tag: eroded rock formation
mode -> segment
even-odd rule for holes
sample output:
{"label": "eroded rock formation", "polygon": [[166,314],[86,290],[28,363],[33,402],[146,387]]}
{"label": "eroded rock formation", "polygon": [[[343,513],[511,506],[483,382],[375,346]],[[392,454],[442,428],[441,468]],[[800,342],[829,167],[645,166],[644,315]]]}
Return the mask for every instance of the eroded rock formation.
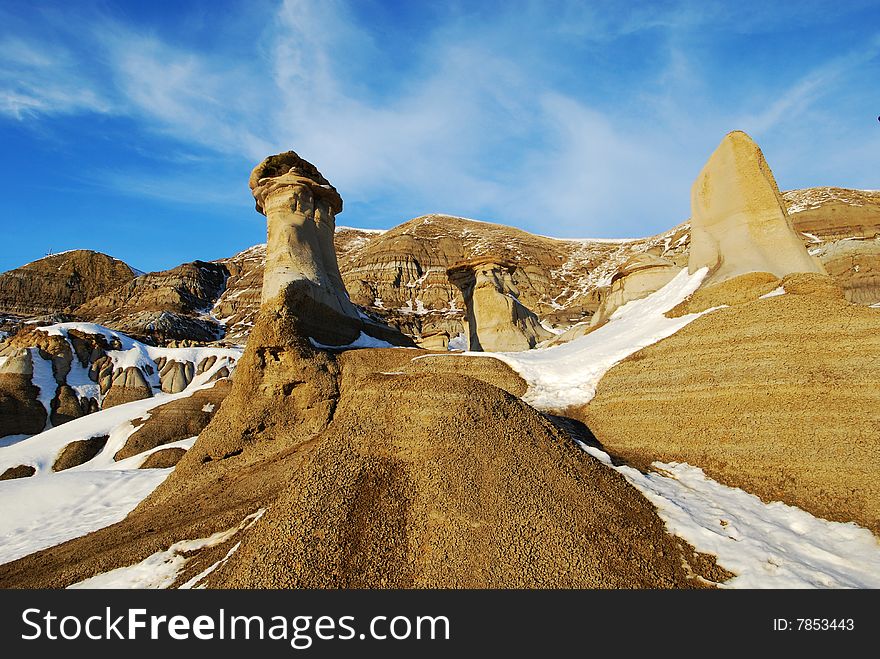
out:
{"label": "eroded rock formation", "polygon": [[357,313],[349,298],[340,274],[334,244],[335,216],[342,211],[342,199],[336,190],[320,173],[315,166],[299,157],[294,151],[268,157],[253,170],[249,183],[256,202],[256,210],[267,217],[268,231],[267,248],[261,301],[266,302],[284,291],[291,282],[306,281],[314,285],[308,289],[312,298],[342,315],[357,317]]}
{"label": "eroded rock formation", "polygon": [[733,131],[724,138],[694,182],[691,193],[692,212],[689,269],[691,273],[707,266],[711,272],[704,284],[717,283],[748,272],[768,272],[780,277],[795,272],[824,272],[822,265],[808,254],[801,239],[793,229],[774,177],[760,149],[749,136],[740,131]]}
{"label": "eroded rock formation", "polygon": [[591,319],[591,325],[595,326],[604,322],[621,306],[631,301],[641,299],[655,292],[670,282],[681,269],[669,260],[646,252],[634,256],[627,260],[612,278],[611,285],[603,297],[599,308]]}
{"label": "eroded rock formation", "polygon": [[123,337],[97,326],[75,323],[44,327],[29,325],[0,345],[0,437],[12,434],[35,434],[45,429],[47,406],[51,426],[55,427],[99,410],[151,397],[157,392],[178,393],[188,388],[229,376],[239,352],[234,349],[202,348],[179,350],[172,348],[152,348]]}
{"label": "eroded rock formation", "polygon": [[324,345],[344,345],[354,342],[363,331],[375,337],[398,343],[411,343],[400,334],[361,315],[350,299],[340,274],[335,247],[335,216],[342,211],[342,199],[336,190],[321,174],[315,166],[301,158],[293,150],[266,158],[251,173],[249,185],[256,202],[256,210],[267,217],[267,241],[261,300],[263,304],[273,301],[286,306],[291,312],[299,315],[305,335]]}
{"label": "eroded rock formation", "polygon": [[517,270],[514,263],[493,257],[486,257],[456,264],[448,270],[449,280],[461,290],[466,307],[465,326],[470,350],[495,352],[504,351],[519,351],[531,349],[539,342],[551,338],[553,334],[541,326],[540,319],[519,301],[519,292],[513,282],[512,274]]}
{"label": "eroded rock formation", "polygon": [[15,348],[9,352],[0,365],[0,437],[10,435],[39,433],[44,429],[47,419],[47,411],[38,398],[40,391],[32,382],[34,370],[32,351],[26,348]]}
{"label": "eroded rock formation", "polygon": [[0,274],[0,314],[11,314],[28,317],[71,311],[88,300],[111,290],[133,279],[136,273],[125,263],[107,255],[89,250],[75,250],[45,257],[16,269]]}
{"label": "eroded rock formation", "polygon": [[189,340],[208,343],[222,337],[223,331],[219,323],[207,313],[224,289],[229,273],[223,264],[195,261],[169,270],[143,275],[87,302],[73,311],[78,318],[114,328],[140,340],[161,345],[172,341]]}

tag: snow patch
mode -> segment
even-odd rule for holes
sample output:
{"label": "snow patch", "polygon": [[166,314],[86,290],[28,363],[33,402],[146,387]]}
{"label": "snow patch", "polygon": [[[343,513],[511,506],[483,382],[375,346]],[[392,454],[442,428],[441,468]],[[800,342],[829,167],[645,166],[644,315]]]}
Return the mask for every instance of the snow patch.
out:
{"label": "snow patch", "polygon": [[[157,552],[137,564],[119,568],[99,574],[67,587],[71,589],[158,589],[170,587],[177,579],[191,557],[186,557],[185,554],[205,549],[222,544],[240,532],[250,527],[265,513],[265,509],[261,509],[247,517],[237,526],[227,530],[215,533],[206,538],[176,542],[166,550]],[[216,564],[209,569],[183,585],[189,588],[220,565]],[[224,560],[231,556],[231,551]]]}
{"label": "snow patch", "polygon": [[468,341],[466,336],[464,333],[460,333],[455,337],[451,338],[448,343],[447,349],[450,351],[466,351],[468,347]]}
{"label": "snow patch", "polygon": [[80,471],[66,470],[45,478],[32,477],[0,482],[0,498],[4,513],[0,518],[0,564],[5,563],[80,536],[120,521],[157,487],[173,471],[169,469]]}
{"label": "snow patch", "polygon": [[779,502],[764,503],[761,499],[740,489],[725,486],[707,477],[701,469],[684,463],[653,463],[660,473],[643,473],[629,466],[614,466],[607,453],[578,442],[583,450],[619,472],[654,504],[670,532],[682,538],[700,552],[715,555],[720,566],[738,575],[721,586],[731,588],[880,588],[880,542],[870,531],[852,523],[839,523],[817,518],[798,508]]}
{"label": "snow patch", "polygon": [[51,422],[50,418],[51,410],[51,402],[55,396],[57,387],[57,383],[53,374],[52,362],[41,357],[39,349],[35,348],[28,348],[32,360],[33,366],[32,384],[39,389],[38,399],[45,409],[47,414],[46,428],[51,428]]}
{"label": "snow patch", "polygon": [[465,353],[474,356],[492,357],[505,362],[525,379],[530,387],[522,399],[541,410],[559,410],[570,406],[586,404],[592,399],[599,381],[610,368],[634,352],[671,335],[703,314],[691,314],[676,318],[667,318],[664,314],[697,290],[708,272],[706,267],[691,275],[684,269],[664,287],[648,297],[630,302],[617,309],[606,324],[584,336],[562,345],[513,353]]}
{"label": "snow patch", "polygon": [[768,293],[763,295],[758,299],[765,299],[774,297],[786,294],[786,292],[783,286],[779,286],[779,287]]}

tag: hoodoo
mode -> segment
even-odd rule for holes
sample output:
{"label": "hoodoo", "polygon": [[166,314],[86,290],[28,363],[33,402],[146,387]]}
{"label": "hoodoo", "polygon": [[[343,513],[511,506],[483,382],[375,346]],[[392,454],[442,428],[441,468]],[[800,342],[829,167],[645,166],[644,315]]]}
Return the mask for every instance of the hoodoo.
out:
{"label": "hoodoo", "polygon": [[256,209],[267,217],[268,228],[267,251],[262,298],[264,302],[276,296],[292,281],[307,280],[318,288],[311,293],[316,300],[343,314],[358,317],[349,299],[339,272],[334,244],[335,216],[342,211],[342,199],[336,190],[320,173],[315,166],[301,158],[293,150],[264,159],[251,173],[249,184],[256,202]]}
{"label": "hoodoo", "polygon": [[447,271],[450,279],[462,292],[466,307],[466,317],[465,322],[470,350],[496,351],[519,351],[531,349],[538,343],[554,336],[541,325],[539,318],[519,301],[519,294],[512,277],[516,270],[514,263],[501,259],[487,257],[458,263]]}
{"label": "hoodoo", "polygon": [[712,273],[703,285],[718,283],[749,272],[768,272],[780,277],[797,272],[825,273],[823,266],[809,255],[802,241],[792,227],[786,208],[771,170],[757,144],[743,131],[734,131],[725,136],[692,185],[691,198],[692,213],[689,270],[691,274],[703,267],[709,267]]}
{"label": "hoodoo", "polygon": [[268,232],[262,294],[263,305],[282,294],[290,311],[296,313],[307,335],[323,344],[344,345],[357,339],[362,331],[398,343],[404,339],[397,333],[364,320],[350,299],[340,273],[334,242],[336,215],[342,211],[342,197],[316,167],[291,150],[265,158],[251,173],[249,185],[256,202],[256,210],[267,217]]}

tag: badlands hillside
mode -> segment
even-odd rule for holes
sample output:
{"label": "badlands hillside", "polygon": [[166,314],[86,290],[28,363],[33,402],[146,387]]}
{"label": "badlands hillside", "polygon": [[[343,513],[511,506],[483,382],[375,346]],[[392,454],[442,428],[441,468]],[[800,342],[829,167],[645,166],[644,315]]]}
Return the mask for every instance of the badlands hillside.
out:
{"label": "badlands hillside", "polygon": [[780,193],[761,151],[745,133],[726,135],[692,186],[692,217],[659,235],[637,240],[564,240],[534,235],[509,227],[442,215],[418,217],[385,232],[336,227],[343,198],[316,167],[292,151],[267,157],[251,174],[249,188],[268,225],[267,242],[215,262],[194,261],[163,272],[142,274],[111,257],[83,250],[54,255],[0,276],[0,311],[7,336],[0,346],[0,501],[9,513],[0,523],[0,587],[670,587],[880,587],[880,496],[874,477],[880,468],[880,308],[880,192],[817,188]]}
{"label": "badlands hillside", "polygon": [[[462,334],[465,308],[462,292],[448,279],[446,269],[468,260],[488,257],[519,264],[511,278],[524,305],[535,312],[546,326],[558,332],[581,322],[589,322],[606,297],[627,301],[631,293],[611,285],[633,270],[663,280],[673,268],[687,263],[690,240],[688,221],[662,234],[641,240],[563,240],[534,235],[512,227],[442,215],[419,217],[386,231],[336,227],[335,243],[341,275],[352,301],[366,312],[393,325],[425,347],[441,348]],[[259,309],[266,245],[257,245],[214,263],[195,261],[161,272],[143,274],[110,257],[83,249],[55,255],[0,275],[0,330],[11,331],[22,321],[54,316],[53,320],[80,320],[95,322],[161,346],[182,341],[244,345]],[[820,259],[831,277],[841,286],[848,301],[867,306],[880,303],[880,192],[824,188],[788,191],[782,194],[792,225],[810,253]]]}

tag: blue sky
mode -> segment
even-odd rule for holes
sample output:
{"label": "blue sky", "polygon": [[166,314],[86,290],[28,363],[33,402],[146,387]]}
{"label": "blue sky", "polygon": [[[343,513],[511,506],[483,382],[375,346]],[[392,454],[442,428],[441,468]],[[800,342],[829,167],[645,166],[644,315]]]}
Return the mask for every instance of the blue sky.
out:
{"label": "blue sky", "polygon": [[255,211],[247,186],[249,170],[266,155],[291,148],[315,164],[342,193],[346,205],[338,224],[387,229],[421,213],[442,212],[510,224],[538,233],[566,237],[624,237],[654,234],[688,217],[690,183],[726,131],[744,129],[760,143],[783,189],[821,185],[880,189],[880,2],[870,1],[652,2],[417,2],[316,0],[31,2],[0,0],[0,225],[3,237],[0,271],[52,252],[83,247],[107,252],[145,271],[170,267],[189,260],[222,258],[265,239],[265,221]]}

